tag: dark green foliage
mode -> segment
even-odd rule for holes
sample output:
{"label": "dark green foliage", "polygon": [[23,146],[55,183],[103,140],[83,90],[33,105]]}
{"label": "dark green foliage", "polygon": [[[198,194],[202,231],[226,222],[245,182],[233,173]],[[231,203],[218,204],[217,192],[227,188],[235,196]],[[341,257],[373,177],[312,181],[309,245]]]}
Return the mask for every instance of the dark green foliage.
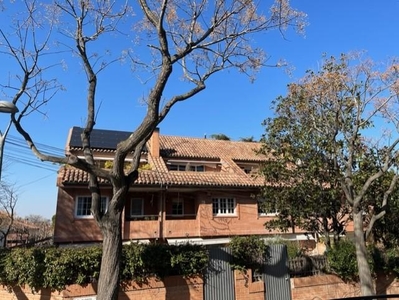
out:
{"label": "dark green foliage", "polygon": [[162,244],[156,244],[142,245],[134,243],[124,247],[123,254],[123,258],[122,279],[134,279],[140,281],[149,276],[156,276],[161,278],[170,275],[178,275],[189,276],[202,273],[208,263],[208,254],[205,248],[199,245],[185,244],[174,245]]}
{"label": "dark green foliage", "polygon": [[[8,251],[0,250],[0,283],[7,285],[27,285],[34,290],[42,288],[49,288],[55,290],[63,290],[66,285],[75,284],[85,285],[98,279],[101,261],[102,251],[100,247],[86,247],[82,248],[21,248]],[[179,245],[155,244],[143,245],[134,243],[123,247],[122,264],[120,280],[130,280],[143,281],[150,276],[156,276],[161,278],[168,275],[178,275],[189,276],[201,274],[208,264],[208,254],[204,246],[187,244]]]}
{"label": "dark green foliage", "polygon": [[303,256],[303,250],[300,245],[297,241],[283,241],[282,244],[286,245],[287,249],[287,253],[289,258],[295,258]]}
{"label": "dark green foliage", "polygon": [[355,249],[355,245],[351,241],[347,240],[341,240],[337,243],[335,243],[333,247],[327,251],[328,271],[337,275],[344,280],[353,280],[357,278],[358,274],[358,269],[357,265]]}
{"label": "dark green foliage", "polygon": [[385,269],[386,271],[395,273],[396,276],[399,276],[399,249],[395,248],[391,248],[393,249],[389,249],[386,251],[384,251],[385,265],[384,263]]}
{"label": "dark green foliage", "polygon": [[393,273],[397,276],[399,276],[399,248],[380,248],[373,246],[368,249],[370,256],[369,262],[374,273],[378,272]]}
{"label": "dark green foliage", "polygon": [[[280,97],[275,100],[272,107],[275,112],[275,117],[266,119],[263,124],[265,128],[260,153],[267,155],[270,159],[262,165],[261,172],[268,184],[264,188],[260,197],[264,199],[264,211],[273,211],[278,210],[276,217],[266,222],[265,227],[270,230],[293,231],[297,228],[310,232],[316,232],[326,237],[331,233],[338,238],[343,231],[345,222],[342,218],[347,212],[343,200],[339,182],[340,172],[332,155],[335,151],[334,145],[329,143],[328,133],[321,133],[314,129],[313,119],[309,117],[312,112],[317,116],[318,110],[317,103],[310,102],[302,86],[293,84],[287,88],[291,92],[285,97]],[[320,127],[324,128],[325,120],[318,119]],[[325,111],[329,111],[328,106]]]}
{"label": "dark green foliage", "polygon": [[301,246],[298,241],[293,241],[285,240],[280,237],[276,237],[272,239],[268,239],[265,241],[267,245],[284,244],[287,248],[287,254],[289,259],[291,259],[296,258],[304,255],[303,250]]}
{"label": "dark green foliage", "polygon": [[257,270],[261,269],[262,265],[266,262],[269,256],[268,251],[268,247],[260,237],[252,235],[254,236],[236,236],[231,239],[230,246],[232,253],[233,258],[231,264],[233,268],[243,271],[249,268]]}
{"label": "dark green foliage", "polygon": [[142,254],[142,259],[144,262],[145,269],[148,275],[158,276],[158,277],[162,278],[169,275],[172,275],[171,261],[171,248],[176,246],[171,246],[167,244],[148,244],[145,248]]}
{"label": "dark green foliage", "polygon": [[0,248],[0,282],[6,282],[6,278],[7,274],[5,270],[6,258],[9,254],[10,250],[6,248]]}
{"label": "dark green foliage", "polygon": [[44,279],[43,275],[45,270],[45,250],[38,248],[33,248],[27,249],[21,248],[10,251],[4,258],[4,270],[6,281],[9,284],[27,285],[35,291],[39,289],[44,286]]}
{"label": "dark green foliage", "polygon": [[[342,240],[331,248],[327,251],[328,271],[337,275],[344,280],[357,280],[358,274],[358,270],[355,251],[355,245],[350,240]],[[371,271],[374,275],[379,272],[392,273],[399,277],[399,248],[380,248],[373,245],[370,245],[367,250],[368,257],[368,261]]]}
{"label": "dark green foliage", "polygon": [[212,139],[218,140],[222,140],[229,141],[230,139],[231,138],[226,135],[222,133],[218,134],[211,134],[210,137]]}
{"label": "dark green foliage", "polygon": [[45,272],[43,273],[44,281],[43,287],[47,287],[58,290],[62,290],[67,285],[74,284],[74,283],[82,285],[89,283],[98,278],[100,267],[102,251],[100,247],[87,247],[83,248],[63,248],[59,249],[55,248],[50,248],[45,250]]}
{"label": "dark green foliage", "polygon": [[181,244],[177,246],[171,247],[171,261],[170,259],[171,266],[176,274],[185,276],[189,276],[195,274],[201,274],[208,265],[209,257],[207,252],[203,246],[196,245],[192,245],[187,243],[188,244]]}
{"label": "dark green foliage", "polygon": [[124,280],[133,279],[138,281],[142,281],[144,277],[149,274],[145,274],[145,268],[143,258],[143,253],[145,248],[145,244],[132,243],[132,244],[124,246],[122,250],[122,264],[121,271],[122,269],[121,279]]}

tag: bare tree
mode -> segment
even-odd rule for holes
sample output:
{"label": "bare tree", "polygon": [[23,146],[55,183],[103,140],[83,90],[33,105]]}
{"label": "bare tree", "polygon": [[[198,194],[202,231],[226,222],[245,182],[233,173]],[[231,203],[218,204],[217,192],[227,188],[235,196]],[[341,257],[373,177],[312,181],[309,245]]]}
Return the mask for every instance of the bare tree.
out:
{"label": "bare tree", "polygon": [[[252,38],[256,34],[275,29],[282,31],[290,27],[303,31],[305,14],[291,8],[288,0],[276,0],[268,10],[263,1],[241,0],[216,1],[200,0],[139,0],[134,2],[133,7],[113,1],[93,1],[73,0],[57,1],[45,11],[34,0],[24,0],[27,12],[23,21],[14,23],[17,46],[13,45],[14,38],[1,29],[3,53],[17,60],[19,67],[18,84],[3,86],[14,93],[10,97],[20,111],[11,115],[13,123],[39,160],[69,165],[86,171],[90,178],[89,189],[92,196],[92,213],[103,234],[103,254],[98,286],[98,300],[117,299],[118,292],[121,246],[121,218],[127,192],[138,176],[138,169],[141,150],[153,131],[176,103],[187,100],[206,88],[208,78],[221,71],[233,68],[253,79],[260,68],[265,65],[266,57],[263,49],[255,47]],[[44,58],[53,39],[67,47],[83,65],[87,82],[87,103],[86,122],[81,137],[84,154],[83,159],[72,155],[65,157],[54,157],[40,151],[21,120],[33,111],[40,111],[61,87],[56,80],[43,78],[51,65]],[[94,127],[97,115],[96,96],[98,75],[111,63],[121,59],[128,60],[136,74],[149,74],[144,78],[152,87],[144,99],[147,111],[141,122],[128,138],[118,144],[111,169],[102,169],[96,166],[90,144],[90,135]],[[132,25],[134,35],[131,48],[125,50],[122,57],[114,57],[106,61],[105,53],[91,45],[111,33],[123,37],[121,23]],[[104,179],[112,184],[113,196],[105,213],[100,212],[100,192],[99,179]],[[185,84],[172,97],[167,97],[165,91],[168,85],[180,75]],[[124,162],[128,153],[134,153],[131,168],[126,172]],[[36,34],[44,28],[48,29],[46,33]],[[55,25],[60,30],[54,33]],[[49,20],[45,27],[44,20]],[[49,18],[46,13],[52,14]]]}
{"label": "bare tree", "polygon": [[15,207],[18,200],[18,196],[13,186],[10,185],[4,182],[0,182],[0,245],[3,244],[6,248],[7,244],[7,239],[13,227],[16,216],[15,211]]}
{"label": "bare tree", "polygon": [[51,220],[47,219],[40,215],[31,214],[24,218],[27,225],[25,230],[28,235],[28,242],[31,244],[51,244],[51,240],[53,236],[54,229],[52,225]]}

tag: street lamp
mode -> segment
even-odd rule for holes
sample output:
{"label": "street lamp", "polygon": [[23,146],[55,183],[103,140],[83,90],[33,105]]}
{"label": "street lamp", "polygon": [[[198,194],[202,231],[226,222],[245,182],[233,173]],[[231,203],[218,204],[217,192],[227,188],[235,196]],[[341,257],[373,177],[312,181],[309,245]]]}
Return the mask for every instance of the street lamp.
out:
{"label": "street lamp", "polygon": [[[0,130],[0,182],[1,180],[2,169],[3,157],[3,152],[6,138],[12,123],[11,119],[8,124],[3,134]],[[0,101],[0,113],[6,113],[11,114],[15,113],[19,111],[17,107],[16,107],[14,103],[7,101]]]}

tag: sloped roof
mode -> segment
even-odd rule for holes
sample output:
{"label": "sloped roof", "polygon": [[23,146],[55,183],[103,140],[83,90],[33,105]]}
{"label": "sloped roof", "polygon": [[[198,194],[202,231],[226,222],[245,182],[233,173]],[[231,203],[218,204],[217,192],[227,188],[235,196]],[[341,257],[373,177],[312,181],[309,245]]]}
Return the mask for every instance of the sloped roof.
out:
{"label": "sloped roof", "polygon": [[[111,130],[97,129],[93,129],[90,136],[90,141],[92,149],[99,151],[105,152],[109,151],[113,151],[117,148],[118,143],[126,139],[130,136],[131,132]],[[71,131],[68,145],[70,149],[75,150],[82,149],[81,134],[84,128],[77,127],[73,127]],[[145,151],[147,149],[142,149]]]}
{"label": "sloped roof", "polygon": [[[260,143],[217,140],[209,139],[159,135],[159,141],[160,157],[153,157],[148,152],[148,162],[151,164],[152,170],[143,170],[139,172],[139,177],[135,184],[141,186],[152,186],[161,185],[194,187],[206,187],[253,188],[262,186],[264,183],[262,178],[256,178],[242,171],[234,162],[242,162],[259,163],[265,160],[265,156],[259,155],[255,152],[261,147]],[[216,162],[223,166],[223,171],[217,172],[168,171],[165,161],[169,159],[196,160]],[[94,130],[91,136],[91,144],[95,151],[99,152],[110,151],[114,151],[118,143],[129,136],[130,132],[123,132],[108,130]],[[87,184],[89,179],[87,173],[70,166],[67,166],[60,169],[58,176],[58,184]],[[72,131],[68,145],[71,150],[76,150],[81,149],[80,135],[82,128],[74,127]],[[99,183],[108,184],[105,180],[101,179]]]}
{"label": "sloped roof", "polygon": [[[176,171],[164,172],[158,172],[154,170],[143,170],[139,172],[139,178],[136,180],[135,185],[142,186],[157,186],[164,185],[179,187],[209,187],[250,188],[254,188],[263,186],[264,182],[262,178],[258,177],[253,177],[246,174],[227,173],[217,172],[180,172]],[[65,184],[87,184],[89,180],[89,177],[87,173],[81,170],[71,167],[62,167],[59,172],[59,180]],[[100,178],[100,183],[107,184],[106,180]]]}
{"label": "sloped roof", "polygon": [[257,162],[264,161],[266,157],[256,154],[256,150],[260,149],[260,143],[252,142],[231,141],[207,139],[193,138],[173,136],[160,136],[159,138],[161,157],[177,158],[180,157],[184,158],[207,159],[214,160],[223,157],[227,157],[234,160],[245,161],[252,161]]}

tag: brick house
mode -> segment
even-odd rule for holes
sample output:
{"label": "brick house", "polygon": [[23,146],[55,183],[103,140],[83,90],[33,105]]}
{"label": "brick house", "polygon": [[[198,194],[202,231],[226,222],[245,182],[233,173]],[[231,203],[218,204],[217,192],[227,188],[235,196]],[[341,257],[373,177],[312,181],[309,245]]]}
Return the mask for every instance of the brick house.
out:
{"label": "brick house", "polygon": [[[122,233],[123,242],[135,241],[146,242],[158,240],[174,243],[190,240],[191,242],[205,244],[223,244],[228,242],[230,237],[236,235],[254,235],[267,236],[274,233],[265,229],[264,224],[269,218],[273,218],[276,212],[266,212],[262,211],[255,196],[264,184],[264,178],[254,176],[265,157],[256,154],[255,150],[260,147],[260,143],[229,141],[160,135],[159,130],[156,130],[143,150],[141,158],[141,166],[138,179],[130,189],[123,214]],[[55,244],[85,243],[101,241],[101,233],[90,213],[91,199],[87,186],[88,178],[87,173],[69,166],[64,166],[59,170],[57,179],[58,193],[54,239]],[[91,144],[97,163],[104,168],[110,167],[117,143],[128,137],[129,132],[105,130],[93,130],[91,137]],[[66,147],[66,154],[83,155],[80,139],[81,128],[75,127],[70,130]],[[111,186],[102,180],[102,204],[105,210],[112,193]],[[278,233],[289,239],[309,239],[308,235],[302,234]]]}

